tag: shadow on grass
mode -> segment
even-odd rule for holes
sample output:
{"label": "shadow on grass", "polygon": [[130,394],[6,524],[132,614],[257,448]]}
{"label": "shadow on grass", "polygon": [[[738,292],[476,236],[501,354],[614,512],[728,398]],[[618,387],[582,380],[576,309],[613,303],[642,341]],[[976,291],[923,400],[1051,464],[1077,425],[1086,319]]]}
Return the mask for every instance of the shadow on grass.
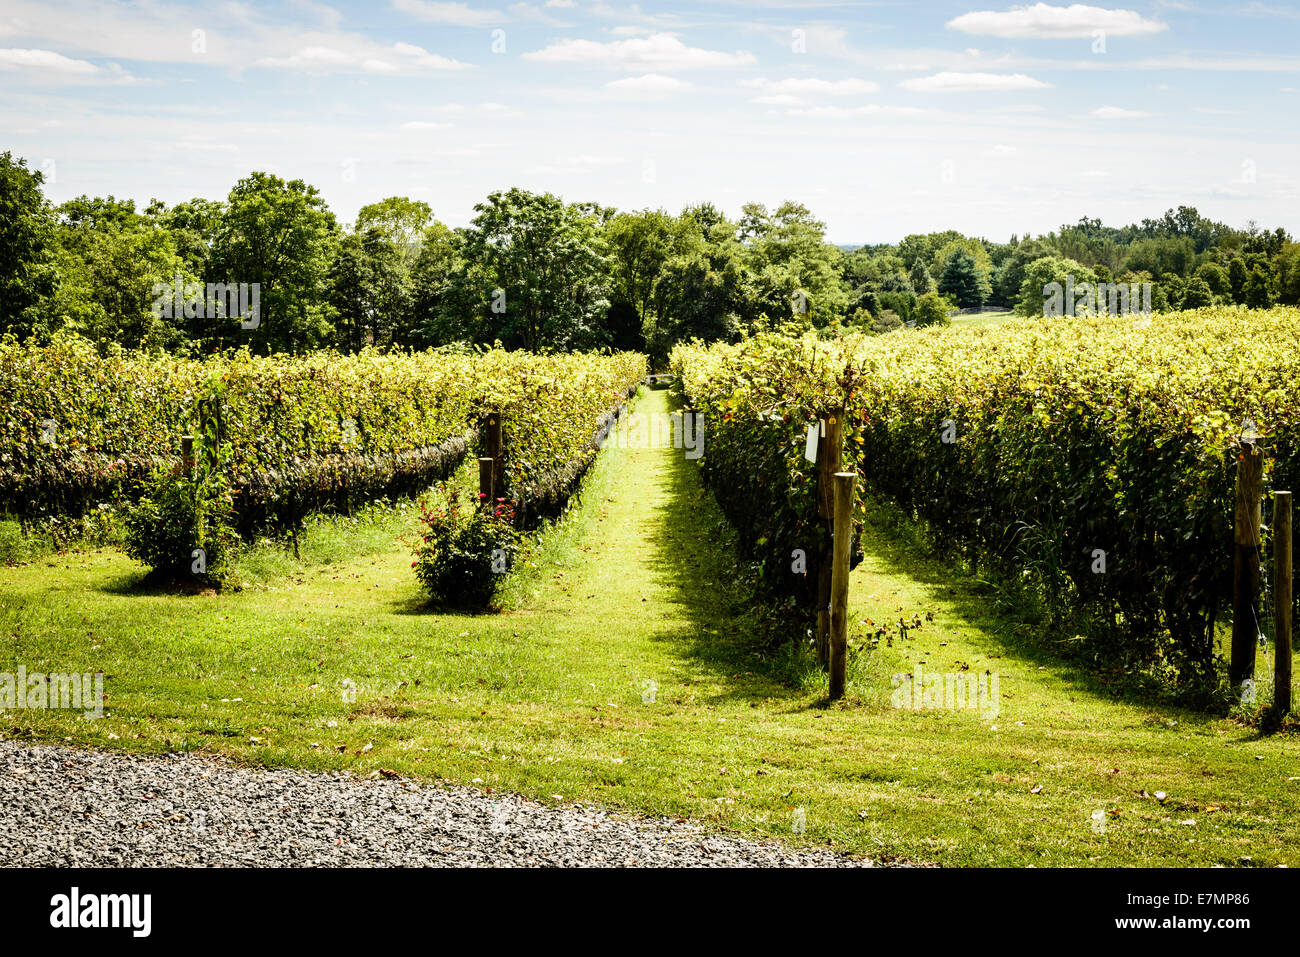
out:
{"label": "shadow on grass", "polygon": [[1023,662],[1047,668],[1073,691],[1107,701],[1131,704],[1194,724],[1208,724],[1222,716],[1193,709],[1137,692],[1132,687],[1114,685],[1053,648],[1051,641],[1064,645],[1063,635],[1010,608],[998,607],[1008,599],[999,599],[995,586],[985,583],[969,572],[929,551],[921,540],[921,530],[891,505],[874,498],[868,500],[868,521],[862,536],[862,548],[880,562],[887,574],[907,578],[927,588],[934,603],[943,605],[1008,654]]}
{"label": "shadow on grass", "polygon": [[395,615],[425,617],[444,617],[473,620],[478,619],[491,619],[501,614],[503,610],[495,605],[481,609],[450,606],[435,601],[424,595],[417,594],[393,601],[390,605],[390,609]]}
{"label": "shadow on grass", "polygon": [[[647,460],[644,467],[662,469],[669,501],[643,529],[644,539],[655,548],[653,567],[661,582],[677,595],[694,627],[665,634],[663,640],[682,643],[685,658],[736,680],[735,688],[722,699],[805,698],[807,691],[799,687],[801,670],[817,667],[807,656],[800,656],[788,643],[779,651],[766,646],[756,619],[763,609],[745,604],[751,600],[740,585],[733,535],[711,493],[703,485],[696,466],[679,451],[667,450]],[[917,528],[885,503],[872,503],[861,547],[880,562],[885,573],[914,582],[929,591],[931,601],[942,606],[1010,656],[1028,665],[1045,667],[1072,692],[1107,701],[1139,706],[1160,717],[1176,717],[1184,724],[1205,725],[1222,717],[1116,686],[1050,646],[1051,636],[1028,616],[1000,606],[994,589],[950,562],[931,554],[920,540]],[[829,706],[823,695],[803,708],[813,709]]]}
{"label": "shadow on grass", "polygon": [[668,450],[647,456],[643,467],[662,470],[668,501],[642,529],[643,540],[653,548],[652,573],[676,598],[692,625],[666,632],[655,638],[679,646],[683,658],[733,681],[732,689],[707,701],[787,699],[801,707],[820,707],[825,703],[803,704],[807,693],[798,687],[800,662],[788,644],[782,651],[768,648],[757,617],[763,614],[741,583],[732,533],[710,492],[704,488],[695,463],[676,450]]}
{"label": "shadow on grass", "polygon": [[[209,597],[224,593],[212,584],[188,576],[163,573],[155,570],[147,572],[135,572],[115,577],[104,583],[99,590],[108,594],[131,597]],[[223,592],[232,595],[237,589],[229,589]]]}

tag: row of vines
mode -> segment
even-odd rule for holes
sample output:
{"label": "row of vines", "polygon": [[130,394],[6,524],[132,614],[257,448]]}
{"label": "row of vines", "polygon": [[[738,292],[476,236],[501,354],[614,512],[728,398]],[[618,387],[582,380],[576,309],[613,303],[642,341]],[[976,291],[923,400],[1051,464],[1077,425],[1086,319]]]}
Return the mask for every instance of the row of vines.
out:
{"label": "row of vines", "polygon": [[200,432],[200,407],[207,407],[218,424],[221,468],[232,491],[233,509],[241,528],[290,527],[310,512],[346,509],[376,498],[415,493],[448,474],[473,446],[488,409],[499,409],[509,441],[505,492],[525,504],[529,494],[563,495],[559,477],[582,473],[600,417],[617,407],[646,370],[644,357],[636,354],[543,356],[498,350],[474,354],[361,352],[259,357],[240,351],[202,360],[116,351],[104,356],[86,341],[71,339],[38,348],[0,340],[0,508],[28,519],[80,513],[136,492],[152,473],[179,467],[183,436]]}
{"label": "row of vines", "polygon": [[921,330],[888,337],[825,341],[764,336],[735,345],[679,345],[671,359],[686,397],[710,422],[710,446],[704,473],[773,589],[800,586],[789,573],[791,549],[815,547],[815,473],[803,456],[807,424],[843,405],[846,467],[858,471],[865,486],[925,521],[939,547],[963,555],[983,571],[1006,574],[1035,592],[1052,615],[1078,626],[1088,650],[1111,665],[1153,668],[1178,681],[1215,680],[1215,620],[1230,601],[1235,466],[1243,437],[1257,439],[1266,454],[1265,488],[1293,489],[1300,478],[1300,309],[1207,309],[1150,317],[1021,321],[981,330]]}

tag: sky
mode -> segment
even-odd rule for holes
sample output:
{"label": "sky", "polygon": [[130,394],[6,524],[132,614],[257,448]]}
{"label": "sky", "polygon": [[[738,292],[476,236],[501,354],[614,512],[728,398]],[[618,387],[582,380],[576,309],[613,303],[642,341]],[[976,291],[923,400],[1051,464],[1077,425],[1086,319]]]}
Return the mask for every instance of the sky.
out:
{"label": "sky", "polygon": [[735,216],[744,202],[801,201],[826,223],[828,240],[845,244],[896,242],[905,234],[950,228],[1000,241],[1095,217],[1119,226],[1186,204],[1219,221],[1300,228],[1300,5],[1273,0],[1168,0],[1115,7],[1037,3],[724,0],[628,4],[614,0],[286,2],[200,4],[110,0],[0,0],[0,144],[47,174],[47,195],[56,203],[82,194],[176,201],[224,197],[239,178],[258,169],[314,184],[345,224],[366,203],[397,194],[423,200],[450,226],[466,226],[489,191],[517,186],[624,209],[680,207],[707,199]]}

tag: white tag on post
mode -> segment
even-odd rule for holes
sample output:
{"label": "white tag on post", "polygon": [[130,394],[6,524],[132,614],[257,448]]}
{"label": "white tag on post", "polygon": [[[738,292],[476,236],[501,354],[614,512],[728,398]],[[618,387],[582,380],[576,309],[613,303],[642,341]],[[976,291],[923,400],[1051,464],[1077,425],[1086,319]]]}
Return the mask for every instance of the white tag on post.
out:
{"label": "white tag on post", "polygon": [[819,435],[819,429],[818,424],[813,423],[808,428],[805,452],[805,458],[812,463],[816,463]]}

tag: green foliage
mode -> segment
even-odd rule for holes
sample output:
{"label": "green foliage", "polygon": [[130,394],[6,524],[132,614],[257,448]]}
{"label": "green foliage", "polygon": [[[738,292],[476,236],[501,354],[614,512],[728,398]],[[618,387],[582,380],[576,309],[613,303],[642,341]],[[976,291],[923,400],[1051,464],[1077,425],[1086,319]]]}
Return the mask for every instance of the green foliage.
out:
{"label": "green foliage", "polygon": [[356,232],[363,234],[375,228],[383,232],[396,247],[400,256],[408,268],[419,254],[426,231],[432,224],[432,209],[427,203],[403,197],[389,197],[378,202],[366,205],[359,210],[356,225]]}
{"label": "green foliage", "polygon": [[55,263],[56,248],[53,217],[40,189],[44,178],[40,171],[28,169],[23,158],[16,159],[7,151],[0,155],[0,333],[11,332],[21,339],[49,329],[39,306],[56,291],[58,279]]}
{"label": "green foliage", "polygon": [[224,217],[212,244],[209,281],[260,284],[260,322],[256,329],[243,330],[235,317],[209,318],[198,331],[203,338],[219,345],[247,344],[260,353],[303,351],[327,345],[332,333],[332,311],[328,302],[328,275],[338,239],[337,221],[316,188],[300,180],[288,181],[268,173],[254,172],[236,184],[228,196]]}
{"label": "green foliage", "polygon": [[878,298],[880,305],[885,312],[892,312],[904,322],[911,320],[918,301],[916,294],[910,291],[888,291],[879,293]]}
{"label": "green foliage", "polygon": [[1251,271],[1243,287],[1243,301],[1246,306],[1253,309],[1264,309],[1273,304],[1274,299],[1268,274],[1260,266],[1255,266]]}
{"label": "green foliage", "polygon": [[1232,523],[1235,444],[1243,415],[1265,430],[1272,466],[1266,485],[1290,489],[1300,478],[1300,429],[1294,392],[1300,379],[1300,311],[1281,308],[1245,316],[1232,308],[1155,316],[1148,326],[1135,326],[1130,317],[1013,321],[979,332],[929,330],[904,337],[856,338],[827,343],[760,337],[735,346],[678,346],[672,360],[687,396],[711,423],[705,474],[771,584],[789,583],[788,554],[809,542],[814,474],[801,455],[805,425],[841,402],[845,404],[845,462],[870,488],[927,521],[936,542],[1033,595],[1054,622],[1081,630],[1080,649],[1100,666],[1145,668],[1202,691],[1216,683],[1214,623],[1230,597],[1230,565],[1222,559]]}
{"label": "green foliage", "polygon": [[340,348],[349,351],[359,351],[369,345],[385,348],[409,340],[410,336],[394,324],[410,317],[411,311],[411,281],[402,246],[392,240],[385,228],[371,227],[362,232],[352,233],[342,239],[330,270],[329,299],[335,313],[335,340]]}
{"label": "green foliage", "polygon": [[1215,263],[1205,263],[1196,270],[1195,276],[1203,281],[1208,287],[1212,295],[1219,297],[1229,297],[1231,293],[1231,287],[1227,269]]}
{"label": "green foliage", "polygon": [[440,606],[465,610],[482,610],[488,606],[507,572],[514,565],[521,543],[512,506],[502,499],[489,508],[464,508],[456,488],[446,489],[449,504],[439,509],[422,502],[422,535],[411,564],[419,581],[432,600]]}
{"label": "green foliage", "polygon": [[587,204],[566,204],[552,194],[537,194],[515,188],[493,193],[475,207],[476,216],[471,227],[463,232],[461,252],[466,265],[452,281],[459,288],[449,302],[459,320],[473,322],[472,338],[477,341],[499,341],[529,350],[590,348],[601,344],[598,326],[609,306],[608,276],[598,238],[599,211]]}
{"label": "green foliage", "polygon": [[1288,304],[1300,304],[1300,243],[1287,243],[1282,246],[1277,257],[1278,279],[1278,302]]}
{"label": "green foliage", "polygon": [[187,580],[206,585],[220,586],[228,582],[230,560],[238,543],[228,491],[202,478],[191,478],[160,469],[147,484],[140,499],[125,511],[125,550],[128,556],[149,566],[156,575],[168,581]]}
{"label": "green foliage", "polygon": [[949,313],[951,306],[949,301],[935,292],[927,292],[919,297],[914,315],[915,321],[918,327],[931,326],[947,326],[951,324]]}
{"label": "green foliage", "polygon": [[1185,310],[1205,307],[1212,305],[1214,301],[1214,295],[1208,283],[1198,276],[1188,280],[1180,305]]}
{"label": "green foliage", "polygon": [[883,334],[903,328],[904,322],[897,312],[891,309],[884,309],[879,316],[870,321],[870,333],[875,334]]}
{"label": "green foliage", "polygon": [[[731,340],[791,323],[834,337],[864,309],[879,323],[887,309],[912,322],[918,295],[937,290],[966,308],[990,302],[1019,307],[1028,266],[1052,256],[1080,264],[1103,282],[1124,272],[1154,276],[1156,301],[1173,307],[1204,302],[1203,290],[1186,285],[1194,274],[1209,285],[1214,301],[1245,303],[1249,281],[1251,305],[1300,302],[1300,254],[1284,229],[1234,228],[1208,220],[1188,206],[1118,229],[1086,217],[1046,235],[997,243],[947,230],[845,252],[825,240],[825,225],[800,203],[746,204],[734,223],[708,202],[686,207],[676,216],[662,209],[623,211],[516,188],[493,193],[478,205],[470,228],[452,230],[435,219],[428,203],[396,195],[361,207],[353,234],[344,236],[316,187],[257,171],[238,181],[225,202],[195,198],[170,208],[155,198],[141,213],[130,198],[77,196],[53,211],[41,195],[41,175],[5,153],[0,165],[0,325],[21,340],[47,341],[60,330],[88,337],[102,349],[115,345],[191,355],[247,346],[255,354],[335,349],[503,346],[539,350],[647,350],[658,369],[676,342]],[[247,327],[213,301],[176,315],[153,308],[176,280],[202,289],[234,283],[257,287],[259,325]]]}
{"label": "green foliage", "polygon": [[1034,261],[1026,267],[1019,295],[1014,310],[1019,315],[1028,317],[1045,315],[1045,305],[1050,304],[1055,307],[1047,287],[1054,283],[1061,287],[1061,314],[1073,315],[1080,305],[1077,299],[1072,310],[1066,287],[1075,287],[1084,282],[1095,283],[1096,277],[1091,269],[1076,261],[1056,256],[1049,256]]}
{"label": "green foliage", "polygon": [[918,259],[909,273],[909,280],[913,289],[919,296],[935,291],[935,284],[930,272],[925,263]]}
{"label": "green foliage", "polygon": [[987,270],[980,267],[974,256],[963,247],[958,246],[948,256],[938,284],[938,292],[952,296],[960,307],[965,308],[981,306],[990,297],[991,289]]}
{"label": "green foliage", "polygon": [[790,318],[821,328],[844,314],[850,297],[841,277],[843,255],[838,248],[825,242],[825,226],[802,204],[787,201],[770,213],[763,204],[745,204],[738,230],[739,237],[745,248],[743,259],[753,279],[754,308],[775,321]]}
{"label": "green foliage", "polygon": [[0,341],[0,498],[5,506],[31,516],[82,512],[126,492],[161,465],[179,461],[182,435],[196,432],[200,402],[215,403],[221,416],[221,471],[229,477],[242,530],[264,525],[291,529],[309,512],[352,508],[372,499],[414,494],[445,475],[468,450],[462,439],[489,407],[501,408],[509,442],[508,486],[527,498],[529,490],[546,487],[558,501],[568,494],[551,477],[577,460],[588,462],[598,417],[618,406],[629,389],[646,374],[645,357],[636,354],[539,356],[516,352],[383,354],[369,349],[350,356],[326,351],[298,357],[254,357],[246,351],[226,353],[205,361],[115,350],[102,357],[87,340],[61,338],[47,346],[23,346],[11,340]]}

